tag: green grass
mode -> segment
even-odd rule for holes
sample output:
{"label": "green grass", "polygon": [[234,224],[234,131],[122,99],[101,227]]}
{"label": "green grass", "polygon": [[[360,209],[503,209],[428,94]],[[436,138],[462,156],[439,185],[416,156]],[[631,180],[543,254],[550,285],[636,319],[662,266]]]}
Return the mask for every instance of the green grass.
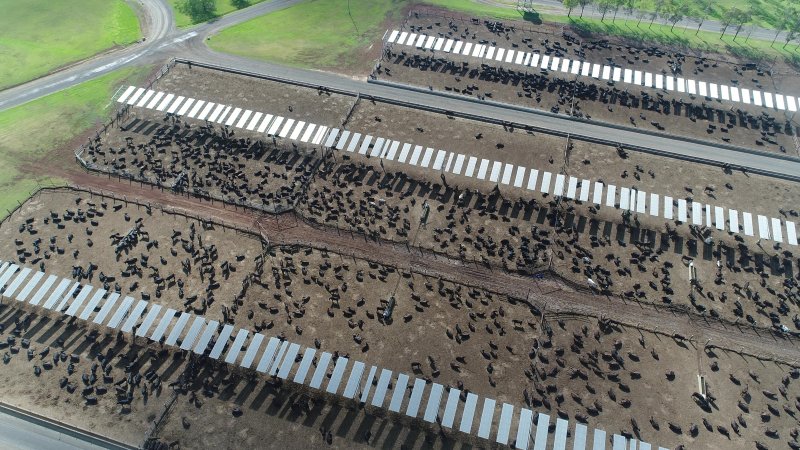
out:
{"label": "green grass", "polygon": [[111,47],[128,44],[138,40],[141,36],[137,18],[132,9],[122,0],[0,0],[0,85],[1,89],[44,75],[64,65],[91,56]]}
{"label": "green grass", "polygon": [[611,35],[620,36],[644,44],[656,43],[664,45],[676,46],[708,52],[726,53],[752,60],[772,60],[776,58],[790,59],[795,55],[794,50],[796,45],[791,44],[783,49],[783,42],[778,41],[772,47],[770,42],[754,39],[746,40],[747,32],[743,30],[734,42],[735,30],[731,28],[723,37],[719,33],[701,32],[696,34],[695,30],[676,28],[672,30],[670,25],[659,24],[657,20],[651,27],[649,21],[644,20],[637,26],[637,21],[617,20],[613,22],[607,17],[603,23],[598,19],[579,19],[573,14],[572,19],[564,16],[542,16],[545,21],[568,23],[581,29],[596,35]]}
{"label": "green grass", "polygon": [[[348,14],[348,0],[310,0],[286,9],[274,12],[224,30],[208,41],[212,48],[225,52],[297,66],[310,67],[339,67],[352,65],[358,57],[356,50],[367,46],[384,32],[383,22],[388,17],[396,16],[407,3],[403,0],[350,0],[350,10],[353,20]],[[394,17],[400,21],[403,17]]]}
{"label": "green grass", "polygon": [[504,8],[478,3],[473,0],[422,0],[423,3],[434,5],[454,11],[479,17],[488,17],[500,19],[523,20],[523,17],[520,12],[513,8]]}
{"label": "green grass", "polygon": [[[38,185],[63,184],[63,180],[49,178],[47,170],[47,158],[52,152],[91,128],[106,120],[115,108],[110,102],[111,97],[121,83],[127,79],[132,83],[143,80],[149,69],[121,69],[99,78],[5,111],[0,112],[0,218],[5,217],[6,211],[12,209],[19,201],[23,201]],[[31,167],[41,166],[42,170],[33,171]]]}
{"label": "green grass", "polygon": [[[193,21],[191,17],[185,14],[180,11],[178,5],[182,3],[182,0],[168,0],[168,2],[173,8],[176,26],[181,27],[186,27],[200,22]],[[215,0],[216,12],[217,16],[225,15],[238,9],[232,5],[231,0]],[[260,3],[267,0],[249,0],[250,5]]]}
{"label": "green grass", "polygon": [[[300,67],[346,69],[365,64],[359,61],[365,50],[376,43],[375,39],[385,31],[387,18],[396,23],[403,20],[402,10],[412,3],[406,0],[350,0],[351,19],[347,12],[347,0],[309,0],[289,8],[266,15],[224,30],[210,40],[209,45],[216,50]],[[592,34],[618,35],[644,44],[653,43],[724,53],[728,52],[743,56],[770,59],[778,57],[792,58],[794,46],[790,45],[786,51],[778,41],[772,49],[769,42],[751,39],[745,43],[746,30],[733,42],[733,29],[721,39],[719,34],[703,32],[696,35],[694,30],[676,28],[656,22],[650,27],[649,18],[637,26],[637,21],[611,20],[611,14],[603,23],[598,19],[578,19],[574,11],[571,19],[565,16],[529,13],[525,15],[513,8],[506,8],[478,3],[473,0],[420,0],[421,2],[445,8],[461,14],[502,19],[525,20],[533,24],[542,21],[573,24]],[[742,2],[745,0],[722,0],[726,3]]]}
{"label": "green grass", "polygon": [[[215,50],[301,67],[328,68],[351,67],[359,61],[359,49],[364,49],[375,42],[375,38],[385,32],[386,20],[403,21],[402,10],[412,3],[407,0],[326,0],[309,0],[289,8],[274,12],[224,30],[212,38],[208,43]],[[467,14],[505,19],[522,19],[521,13],[513,9],[494,7],[477,3],[472,0],[423,0],[423,2]]]}
{"label": "green grass", "polygon": [[[775,29],[785,11],[787,0],[754,0],[754,2],[746,0],[708,0],[712,5],[713,10],[710,15],[709,19],[721,20],[725,10],[734,7],[744,11],[750,10],[752,3],[753,7],[753,23],[761,27]],[[698,3],[691,1],[686,1],[689,8],[689,17],[699,17],[703,14]],[[637,9],[645,11],[652,11],[655,9],[654,0],[638,0]]]}
{"label": "green grass", "polygon": [[[786,6],[791,0],[708,0],[713,7],[708,19],[720,21],[723,17],[725,10],[734,7],[744,11],[751,10],[751,3],[753,6],[753,17],[752,24],[765,28],[775,29],[786,10]],[[496,2],[510,4],[513,8],[502,8],[475,2],[475,0],[420,0],[420,2],[439,6],[456,11],[468,13],[478,16],[512,19],[521,19],[520,14],[513,7],[517,3],[513,0],[495,0]],[[645,12],[655,11],[655,0],[636,0],[636,9]],[[687,17],[699,17],[704,15],[697,2],[687,0],[686,4],[690,7]],[[566,17],[543,14],[541,18],[546,20],[555,17]],[[577,16],[580,12],[580,7],[573,9],[573,16]],[[614,15],[612,10],[607,16],[609,18]],[[644,20],[649,23],[649,13]]]}

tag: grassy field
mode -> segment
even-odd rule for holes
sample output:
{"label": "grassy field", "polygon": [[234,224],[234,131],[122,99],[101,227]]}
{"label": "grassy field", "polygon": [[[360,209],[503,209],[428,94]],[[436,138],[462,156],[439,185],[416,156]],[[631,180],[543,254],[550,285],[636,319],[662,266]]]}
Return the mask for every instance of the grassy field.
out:
{"label": "grassy field", "polygon": [[[168,2],[173,8],[176,26],[181,27],[186,27],[200,22],[193,21],[191,17],[185,14],[180,11],[178,5],[182,3],[182,0],[168,0]],[[232,4],[231,0],[214,0],[216,7],[216,15],[220,16],[234,11],[238,9]],[[251,5],[263,2],[269,0],[249,0],[249,4]]]}
{"label": "grassy field", "polygon": [[514,8],[503,8],[475,2],[474,0],[422,0],[423,3],[434,5],[454,11],[479,17],[489,17],[501,19],[519,20],[523,20],[522,14]]}
{"label": "grassy field", "polygon": [[[56,149],[105,120],[116,106],[110,104],[110,97],[123,81],[129,80],[133,83],[143,80],[150,68],[120,70],[96,79],[0,113],[0,219],[19,202],[23,201],[38,184],[47,185],[64,183],[49,176],[45,158]],[[31,170],[34,165],[42,165],[42,170]]]}
{"label": "grassy field", "polygon": [[[387,19],[402,20],[402,10],[411,3],[406,0],[349,0],[351,17],[348,13],[348,0],[309,0],[300,4],[238,25],[224,30],[210,40],[209,45],[216,50],[301,67],[351,69],[360,65],[363,71],[364,62],[358,60],[385,30]],[[781,50],[781,42],[770,48],[769,42],[751,39],[745,43],[745,31],[733,42],[733,31],[721,39],[718,34],[702,32],[695,36],[695,31],[677,28],[673,32],[670,26],[656,22],[651,27],[648,20],[640,22],[620,20],[578,19],[575,13],[572,17],[548,15],[523,15],[517,10],[478,3],[473,0],[422,0],[422,2],[469,15],[529,21],[535,23],[540,20],[577,25],[587,32],[622,36],[643,43],[656,43],[716,52],[731,52],[737,55],[770,60],[779,57],[792,58],[795,45],[790,45],[787,50]],[[725,2],[742,2],[745,0],[725,0]]]}
{"label": "grassy field", "polygon": [[597,35],[614,35],[627,38],[645,45],[655,43],[672,46],[690,48],[696,51],[729,54],[750,60],[770,62],[777,58],[792,59],[798,56],[795,50],[796,44],[790,44],[783,50],[783,42],[779,41],[773,45],[768,41],[763,41],[755,39],[746,39],[747,31],[742,31],[734,42],[734,30],[732,29],[723,36],[717,33],[703,32],[697,33],[693,30],[676,28],[672,30],[670,25],[665,25],[655,22],[651,27],[648,21],[643,21],[637,26],[637,21],[616,20],[613,24],[608,18],[603,23],[598,19],[579,19],[573,15],[570,19],[563,16],[542,16],[545,21],[568,23],[581,29]]}
{"label": "grassy field", "polygon": [[[358,59],[357,50],[368,46],[385,31],[384,23],[389,20],[402,20],[402,10],[413,2],[405,0],[334,0],[309,0],[291,7],[269,14],[224,30],[207,42],[211,47],[220,51],[302,67],[351,67]],[[472,0],[422,0],[422,2],[467,14],[507,19],[523,19],[517,10],[480,4]]]}
{"label": "grassy field", "polygon": [[[744,11],[752,9],[753,13],[753,23],[762,27],[775,29],[785,12],[787,6],[791,0],[708,0],[712,8],[709,19],[720,20],[723,16],[725,10],[734,7]],[[700,17],[703,13],[698,2],[688,1],[689,11],[689,16],[694,17]],[[637,8],[644,11],[651,11],[655,10],[655,0],[639,0]]]}
{"label": "grassy field", "polygon": [[395,0],[351,0],[348,14],[348,0],[311,0],[243,23],[225,30],[213,37],[209,43],[216,50],[303,67],[351,66],[357,57],[353,51],[366,46],[384,32],[382,24],[386,18],[397,15],[408,2]]}
{"label": "grassy field", "polygon": [[132,43],[141,37],[138,21],[132,9],[122,0],[0,0],[0,90],[43,75],[61,66],[93,55],[111,47]]}

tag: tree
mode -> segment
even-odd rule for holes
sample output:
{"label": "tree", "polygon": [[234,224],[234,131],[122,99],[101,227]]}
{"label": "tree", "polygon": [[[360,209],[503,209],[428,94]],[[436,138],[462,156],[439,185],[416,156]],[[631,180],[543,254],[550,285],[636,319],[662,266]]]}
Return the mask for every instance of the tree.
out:
{"label": "tree", "polygon": [[790,20],[788,17],[784,15],[779,18],[776,24],[776,33],[771,43],[771,47],[773,46],[778,37],[782,31],[787,30],[787,27]]}
{"label": "tree", "polygon": [[654,2],[654,6],[653,10],[650,15],[651,17],[651,21],[649,27],[650,28],[651,28],[653,23],[658,16],[659,16],[661,12],[664,8],[666,4],[666,0],[655,0]]}
{"label": "tree", "polygon": [[[754,25],[753,19],[757,16],[760,6],[760,0],[746,0],[749,7],[747,11],[749,17],[748,22]],[[751,26],[745,41],[746,42],[748,41],[755,27]]]}
{"label": "tree", "polygon": [[750,11],[744,11],[734,7],[731,9],[733,16],[733,23],[737,24],[736,32],[733,38],[734,41],[743,28],[746,23],[750,22],[752,15]]}
{"label": "tree", "polygon": [[191,17],[192,21],[195,23],[203,22],[215,17],[216,15],[216,5],[214,0],[183,0],[179,5],[179,10],[183,13]]}
{"label": "tree", "polygon": [[637,29],[641,23],[641,22],[648,14],[647,12],[643,10],[638,9],[636,10],[635,11],[635,15],[638,19],[637,26]]}
{"label": "tree", "polygon": [[787,32],[785,35],[785,42],[782,48],[785,49],[789,42],[791,42],[796,36],[796,32],[795,34],[794,30],[789,29],[791,30],[787,30]]}
{"label": "tree", "polygon": [[231,5],[238,9],[242,9],[250,6],[250,0],[231,0]]}
{"label": "tree", "polygon": [[800,15],[797,15],[798,11],[795,9],[792,14],[786,14],[791,19],[787,27],[787,32],[785,38],[785,43],[783,47],[785,49],[789,42],[797,38],[800,33]]}
{"label": "tree", "polygon": [[712,3],[708,0],[696,0],[696,4],[698,5],[699,14],[698,15],[698,27],[696,31],[697,36],[704,22],[708,17],[712,15],[714,11],[714,7]]}
{"label": "tree", "polygon": [[627,0],[615,0],[613,1],[614,5],[613,7],[614,11],[614,15],[612,19],[612,23],[614,23],[616,19],[619,9],[625,6]]}
{"label": "tree", "polygon": [[783,15],[777,20],[776,27],[777,31],[775,36],[770,46],[774,45],[774,44],[781,32],[786,31],[787,33],[791,31],[793,26],[796,22],[800,21],[800,10],[796,9],[798,8],[788,3],[786,4],[787,9]]}
{"label": "tree", "polygon": [[581,12],[580,17],[581,19],[584,12],[585,7],[590,4],[593,3],[594,0],[579,0],[579,3],[581,7]]}
{"label": "tree", "polygon": [[633,16],[636,8],[636,0],[623,0],[624,9],[628,15]]}
{"label": "tree", "polygon": [[729,27],[734,21],[736,15],[732,12],[734,8],[728,8],[722,7],[721,12],[721,25],[723,25],[723,29],[721,34],[720,39],[725,35],[726,31]]}
{"label": "tree", "polygon": [[675,26],[676,26],[677,22],[681,21],[688,12],[689,6],[684,0],[671,0],[667,7],[667,17],[668,21],[672,23],[671,31],[673,31]]}
{"label": "tree", "polygon": [[563,5],[568,9],[568,17],[570,17],[572,10],[580,4],[580,0],[562,0]]}
{"label": "tree", "polygon": [[605,17],[607,13],[613,9],[615,5],[615,0],[598,0],[598,8],[601,13],[601,22],[603,22]]}

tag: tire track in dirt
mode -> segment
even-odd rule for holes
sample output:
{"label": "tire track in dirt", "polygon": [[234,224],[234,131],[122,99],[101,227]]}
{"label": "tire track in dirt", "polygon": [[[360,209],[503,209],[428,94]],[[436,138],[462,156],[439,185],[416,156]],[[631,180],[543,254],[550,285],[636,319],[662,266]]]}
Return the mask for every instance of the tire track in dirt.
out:
{"label": "tire track in dirt", "polygon": [[793,363],[800,360],[800,351],[794,339],[776,337],[770,331],[706,320],[702,316],[691,315],[647,304],[632,302],[616,297],[607,297],[576,291],[552,275],[541,279],[518,275],[409,248],[402,244],[370,241],[359,235],[339,231],[334,228],[309,225],[291,212],[267,217],[251,211],[217,202],[203,201],[137,183],[126,184],[114,178],[96,175],[71,167],[52,169],[53,175],[69,181],[72,186],[154,205],[249,231],[256,235],[260,232],[266,235],[271,244],[294,245],[308,245],[335,253],[416,272],[426,276],[484,289],[498,294],[526,300],[545,312],[545,317],[574,314],[605,318],[621,324],[657,332],[667,336],[680,335],[691,340],[693,346],[711,346],[749,354],[761,358]]}

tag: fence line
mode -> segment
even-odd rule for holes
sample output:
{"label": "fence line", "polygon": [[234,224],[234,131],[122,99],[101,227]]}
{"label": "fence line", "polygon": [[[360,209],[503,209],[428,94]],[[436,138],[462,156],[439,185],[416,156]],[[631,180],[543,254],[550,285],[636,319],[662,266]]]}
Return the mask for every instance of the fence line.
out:
{"label": "fence line", "polygon": [[[192,195],[201,200],[205,199],[209,201],[217,200],[226,205],[252,209],[266,215],[272,215],[277,219],[278,215],[288,214],[314,228],[322,230],[334,228],[339,234],[343,231],[352,235],[357,234],[380,245],[391,245],[396,248],[405,248],[410,254],[412,250],[408,242],[397,241],[383,238],[376,234],[369,234],[357,230],[340,228],[339,224],[323,224],[318,222],[312,217],[306,217],[296,209],[303,195],[298,196],[294,201],[271,208],[260,207],[250,203],[234,202],[214,197],[207,193],[196,192],[187,192],[187,196]],[[557,271],[551,260],[549,266],[532,268],[521,272],[522,276],[532,276],[547,274],[573,290],[583,293],[595,292],[586,286],[567,279]],[[266,76],[208,64],[191,62],[191,64],[207,68],[243,74],[316,89],[321,86],[284,79],[277,77]],[[256,230],[242,228],[232,224],[220,223],[225,228],[230,228],[245,235],[258,237],[263,242],[266,237],[258,225],[258,218],[255,225]],[[665,306],[652,303],[646,303],[658,308],[666,309],[678,313],[684,313],[690,318],[702,318],[705,322],[709,320],[708,316],[696,314],[684,307],[669,305]],[[159,74],[149,83],[148,88],[152,85],[178,63],[190,63],[186,60],[174,59],[160,70]],[[164,189],[158,181],[135,179],[133,175],[114,173],[121,181],[123,177],[131,182],[137,181]],[[81,146],[81,151],[76,153],[76,158],[86,170],[107,173],[110,177],[112,173],[100,170],[92,164],[85,161],[81,155],[84,150]],[[440,257],[455,260],[451,255],[431,249],[415,246],[413,250],[418,250],[424,255],[426,251],[436,258]],[[164,212],[183,216],[206,223],[211,221],[190,215],[174,209],[170,210],[162,205],[156,206]],[[389,103],[420,108],[403,101],[378,98],[371,96],[363,95],[368,98],[373,98]],[[319,167],[330,154],[323,153],[323,157],[317,159],[315,167],[309,180],[316,176]],[[793,340],[768,328],[748,326],[754,330],[766,331],[775,336],[786,339]],[[726,325],[739,327],[739,323],[711,317],[711,320]],[[508,271],[507,267],[489,263],[482,263],[486,268]],[[330,88],[329,91],[345,95],[360,97],[360,93],[353,93]],[[114,119],[102,129],[105,133],[109,126],[113,125]],[[129,104],[119,108],[123,112],[129,110]],[[517,124],[510,124],[521,128],[536,128]],[[100,192],[98,195],[115,198],[115,196]],[[456,114],[463,117],[472,118],[470,114]],[[429,108],[438,112],[450,112],[435,108]],[[309,183],[304,183],[304,187],[307,191]],[[463,264],[471,261],[460,259]],[[494,120],[498,123],[509,124],[502,121]],[[477,120],[488,120],[478,116]],[[39,189],[34,193],[37,194],[43,189]],[[100,131],[96,135],[99,140]],[[143,203],[133,202],[143,206]],[[552,291],[544,294],[549,294],[556,291]],[[271,244],[267,242],[268,249]],[[477,266],[478,261],[473,261]],[[624,297],[618,296],[624,301]]]}
{"label": "fence line", "polygon": [[[91,196],[98,196],[104,199],[108,198],[116,202],[132,203],[140,207],[155,208],[165,214],[170,214],[197,221],[201,223],[222,226],[223,230],[229,229],[246,237],[258,239],[263,245],[264,241],[258,229],[249,229],[238,225],[192,215],[181,210],[167,207],[159,203],[145,202],[137,198],[130,198],[112,193],[81,187],[64,186],[52,187],[40,186],[31,196],[35,197],[50,192],[87,193]],[[795,343],[799,340],[769,328],[760,327],[694,313],[685,305],[663,305],[647,302],[640,302],[634,299],[639,304],[651,306],[657,310],[664,310],[677,314],[684,315],[691,321],[699,320],[717,323],[725,328],[734,327],[738,329],[744,326],[756,333],[764,332],[777,339]],[[398,266],[383,263],[366,257],[343,253],[303,241],[295,242],[288,241],[284,243],[269,243],[267,248],[295,246],[339,254],[399,270]],[[532,274],[546,274],[578,292],[583,293],[594,292],[587,287],[566,278],[553,267],[543,267]],[[511,302],[521,302],[529,306],[544,310],[545,306],[517,296],[499,293],[473,284],[448,279],[447,281],[463,285],[506,297]],[[754,354],[709,344],[709,348],[713,347],[733,351],[762,360],[774,361],[792,365],[797,364],[777,355]],[[307,219],[292,209],[288,214],[317,229],[332,228]],[[638,324],[628,323],[614,318],[611,322],[659,333],[676,338],[669,333],[659,332],[657,328],[649,329]],[[399,249],[405,248],[411,253],[411,247],[381,238],[373,239],[382,241],[381,245],[390,245]],[[432,276],[416,268],[408,267],[409,271],[426,276]],[[428,250],[428,252],[445,258],[453,259],[448,255]],[[621,295],[606,296],[610,300],[617,297],[626,303],[626,298]],[[13,213],[0,221],[0,229],[11,217]],[[598,316],[582,310],[581,315],[596,317]],[[568,314],[570,311],[559,311],[555,314]],[[419,247],[414,247],[424,253],[426,250]],[[548,295],[557,291],[550,291],[541,295]],[[15,214],[20,206],[14,209]]]}
{"label": "fence line", "polygon": [[[95,132],[94,138],[90,138],[89,141],[95,140],[96,141],[100,139],[100,135],[107,133],[108,129],[114,125],[117,121],[121,121],[127,115],[132,105],[124,104],[119,105],[111,119],[103,124],[101,128]],[[158,73],[150,78],[146,85],[146,89],[151,89],[153,85],[171,70],[177,62],[177,58],[172,58],[169,62],[162,66]],[[84,152],[86,144],[82,144],[75,153],[76,157],[78,157]],[[116,101],[116,99],[112,97],[112,103]],[[82,161],[80,157],[78,161]]]}
{"label": "fence line", "polygon": [[28,196],[24,203],[17,200],[17,205],[10,210],[6,209],[7,214],[0,220],[0,229],[2,226],[8,218],[9,218],[21,208],[27,201],[35,196],[37,196],[42,189],[53,188],[61,187],[57,183],[53,182],[49,177],[48,180],[51,186],[42,186],[37,180],[37,189],[28,192]]}

